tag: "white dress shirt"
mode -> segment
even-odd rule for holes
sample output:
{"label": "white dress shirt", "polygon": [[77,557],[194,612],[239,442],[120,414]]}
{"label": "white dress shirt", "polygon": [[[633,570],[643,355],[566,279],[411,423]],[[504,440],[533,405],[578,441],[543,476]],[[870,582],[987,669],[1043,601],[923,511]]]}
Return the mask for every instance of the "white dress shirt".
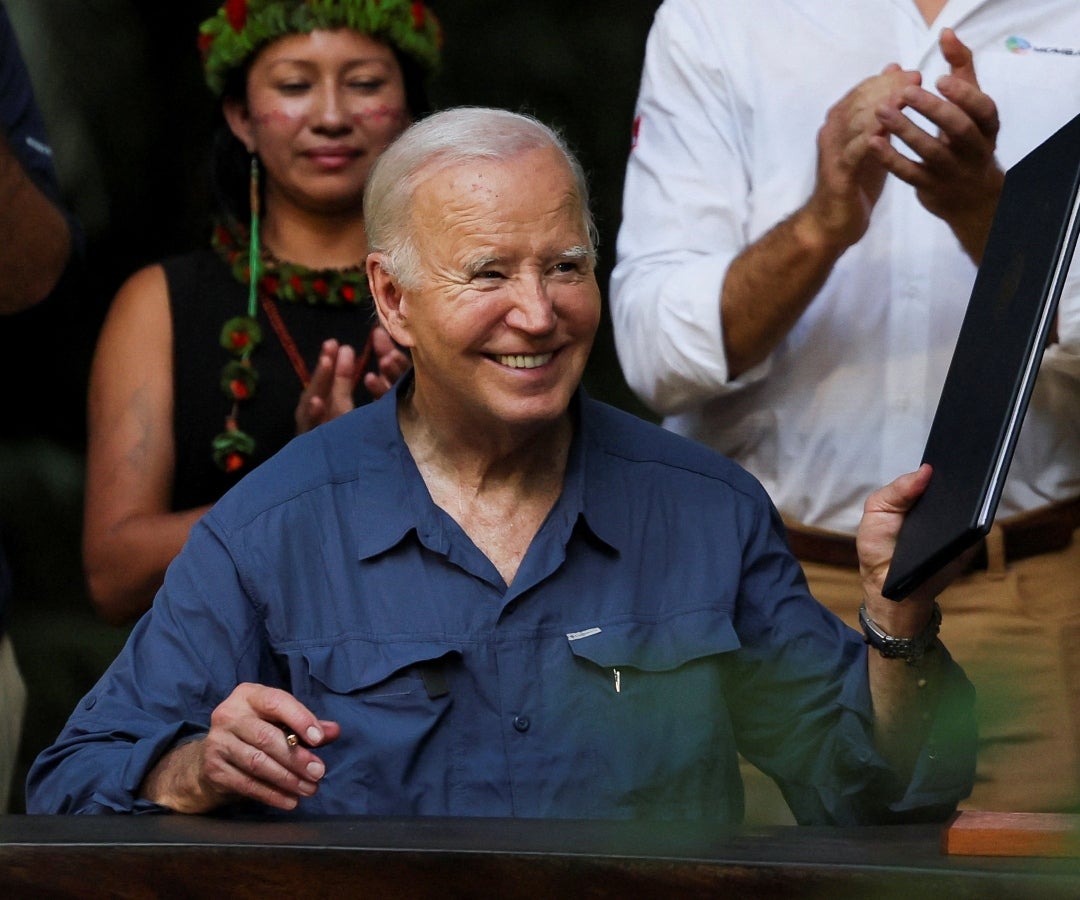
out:
{"label": "white dress shirt", "polygon": [[[814,183],[817,133],[829,108],[858,83],[893,62],[920,71],[928,89],[948,68],[937,45],[940,28],[950,25],[973,51],[980,85],[997,103],[1002,124],[997,146],[998,163],[1010,166],[1080,111],[1080,3],[1075,0],[951,0],[933,25],[928,27],[912,0],[755,0],[665,0],[648,39],[610,296],[617,349],[627,382],[669,427],[734,457],[759,478],[785,515],[807,524],[849,532],[857,526],[866,494],[919,463],[976,271],[947,225],[923,209],[910,186],[890,176],[864,238],[844,254],[803,317],[763,364],[729,381],[718,303],[728,265],[741,250],[806,201]],[[1047,351],[997,514],[1007,515],[1080,494],[1080,268],[1074,264],[1059,312],[1059,343]]]}

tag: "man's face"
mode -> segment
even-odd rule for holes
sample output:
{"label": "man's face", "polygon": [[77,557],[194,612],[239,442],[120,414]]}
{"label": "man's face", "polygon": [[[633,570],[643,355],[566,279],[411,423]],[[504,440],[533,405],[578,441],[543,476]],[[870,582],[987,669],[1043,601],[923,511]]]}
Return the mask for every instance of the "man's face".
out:
{"label": "man's face", "polygon": [[414,234],[421,263],[418,289],[404,291],[401,306],[414,361],[417,409],[465,428],[533,428],[562,418],[582,375],[599,320],[600,297],[572,175],[557,150],[545,148],[525,152],[506,162],[468,161],[438,171],[415,189],[413,211]]}

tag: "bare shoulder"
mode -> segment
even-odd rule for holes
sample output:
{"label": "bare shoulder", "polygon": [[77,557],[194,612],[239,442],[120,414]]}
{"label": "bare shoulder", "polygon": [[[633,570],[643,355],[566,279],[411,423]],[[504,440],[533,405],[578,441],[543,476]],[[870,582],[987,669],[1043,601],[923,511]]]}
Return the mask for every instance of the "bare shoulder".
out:
{"label": "bare shoulder", "polygon": [[124,282],[111,302],[98,344],[98,357],[121,354],[127,357],[142,357],[146,351],[157,354],[170,351],[172,337],[167,284],[163,268],[157,263],[138,270]]}
{"label": "bare shoulder", "polygon": [[161,317],[168,321],[168,289],[164,269],[160,264],[153,264],[136,271],[121,285],[110,306],[109,319],[113,321],[118,320],[122,323],[135,323],[148,324]]}
{"label": "bare shoulder", "polygon": [[132,392],[141,387],[151,390],[155,395],[171,393],[172,347],[172,328],[169,310],[168,289],[163,267],[155,264],[138,270],[123,283],[112,301],[98,340],[91,380],[92,391],[100,400],[103,389],[108,395],[129,400]]}

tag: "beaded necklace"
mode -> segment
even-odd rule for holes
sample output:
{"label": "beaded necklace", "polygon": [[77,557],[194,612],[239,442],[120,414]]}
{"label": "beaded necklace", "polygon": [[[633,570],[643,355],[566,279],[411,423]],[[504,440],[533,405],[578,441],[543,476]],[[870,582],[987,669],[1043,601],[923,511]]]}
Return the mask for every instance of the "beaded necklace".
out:
{"label": "beaded necklace", "polygon": [[[277,308],[275,301],[319,305],[363,307],[370,299],[365,270],[360,266],[337,269],[315,270],[293,263],[280,261],[259,244],[257,195],[253,189],[251,230],[247,233],[237,223],[217,224],[210,242],[238,281],[249,286],[248,307],[245,315],[231,317],[224,324],[218,341],[231,357],[222,369],[219,385],[232,404],[223,429],[212,441],[213,460],[224,472],[236,473],[248,466],[255,448],[255,440],[238,426],[239,405],[255,396],[259,376],[250,356],[264,339],[257,315],[261,307],[285,351],[303,387],[307,387],[309,375],[306,365]],[[361,370],[365,369],[371,350],[370,338],[357,363]]]}

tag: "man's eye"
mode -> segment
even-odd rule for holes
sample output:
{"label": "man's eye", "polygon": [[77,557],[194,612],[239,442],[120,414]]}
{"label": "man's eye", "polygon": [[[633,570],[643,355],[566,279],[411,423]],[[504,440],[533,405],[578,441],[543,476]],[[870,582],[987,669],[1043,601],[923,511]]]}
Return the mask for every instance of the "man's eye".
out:
{"label": "man's eye", "polygon": [[497,270],[486,269],[478,272],[474,277],[478,279],[489,280],[501,279],[505,276]]}

